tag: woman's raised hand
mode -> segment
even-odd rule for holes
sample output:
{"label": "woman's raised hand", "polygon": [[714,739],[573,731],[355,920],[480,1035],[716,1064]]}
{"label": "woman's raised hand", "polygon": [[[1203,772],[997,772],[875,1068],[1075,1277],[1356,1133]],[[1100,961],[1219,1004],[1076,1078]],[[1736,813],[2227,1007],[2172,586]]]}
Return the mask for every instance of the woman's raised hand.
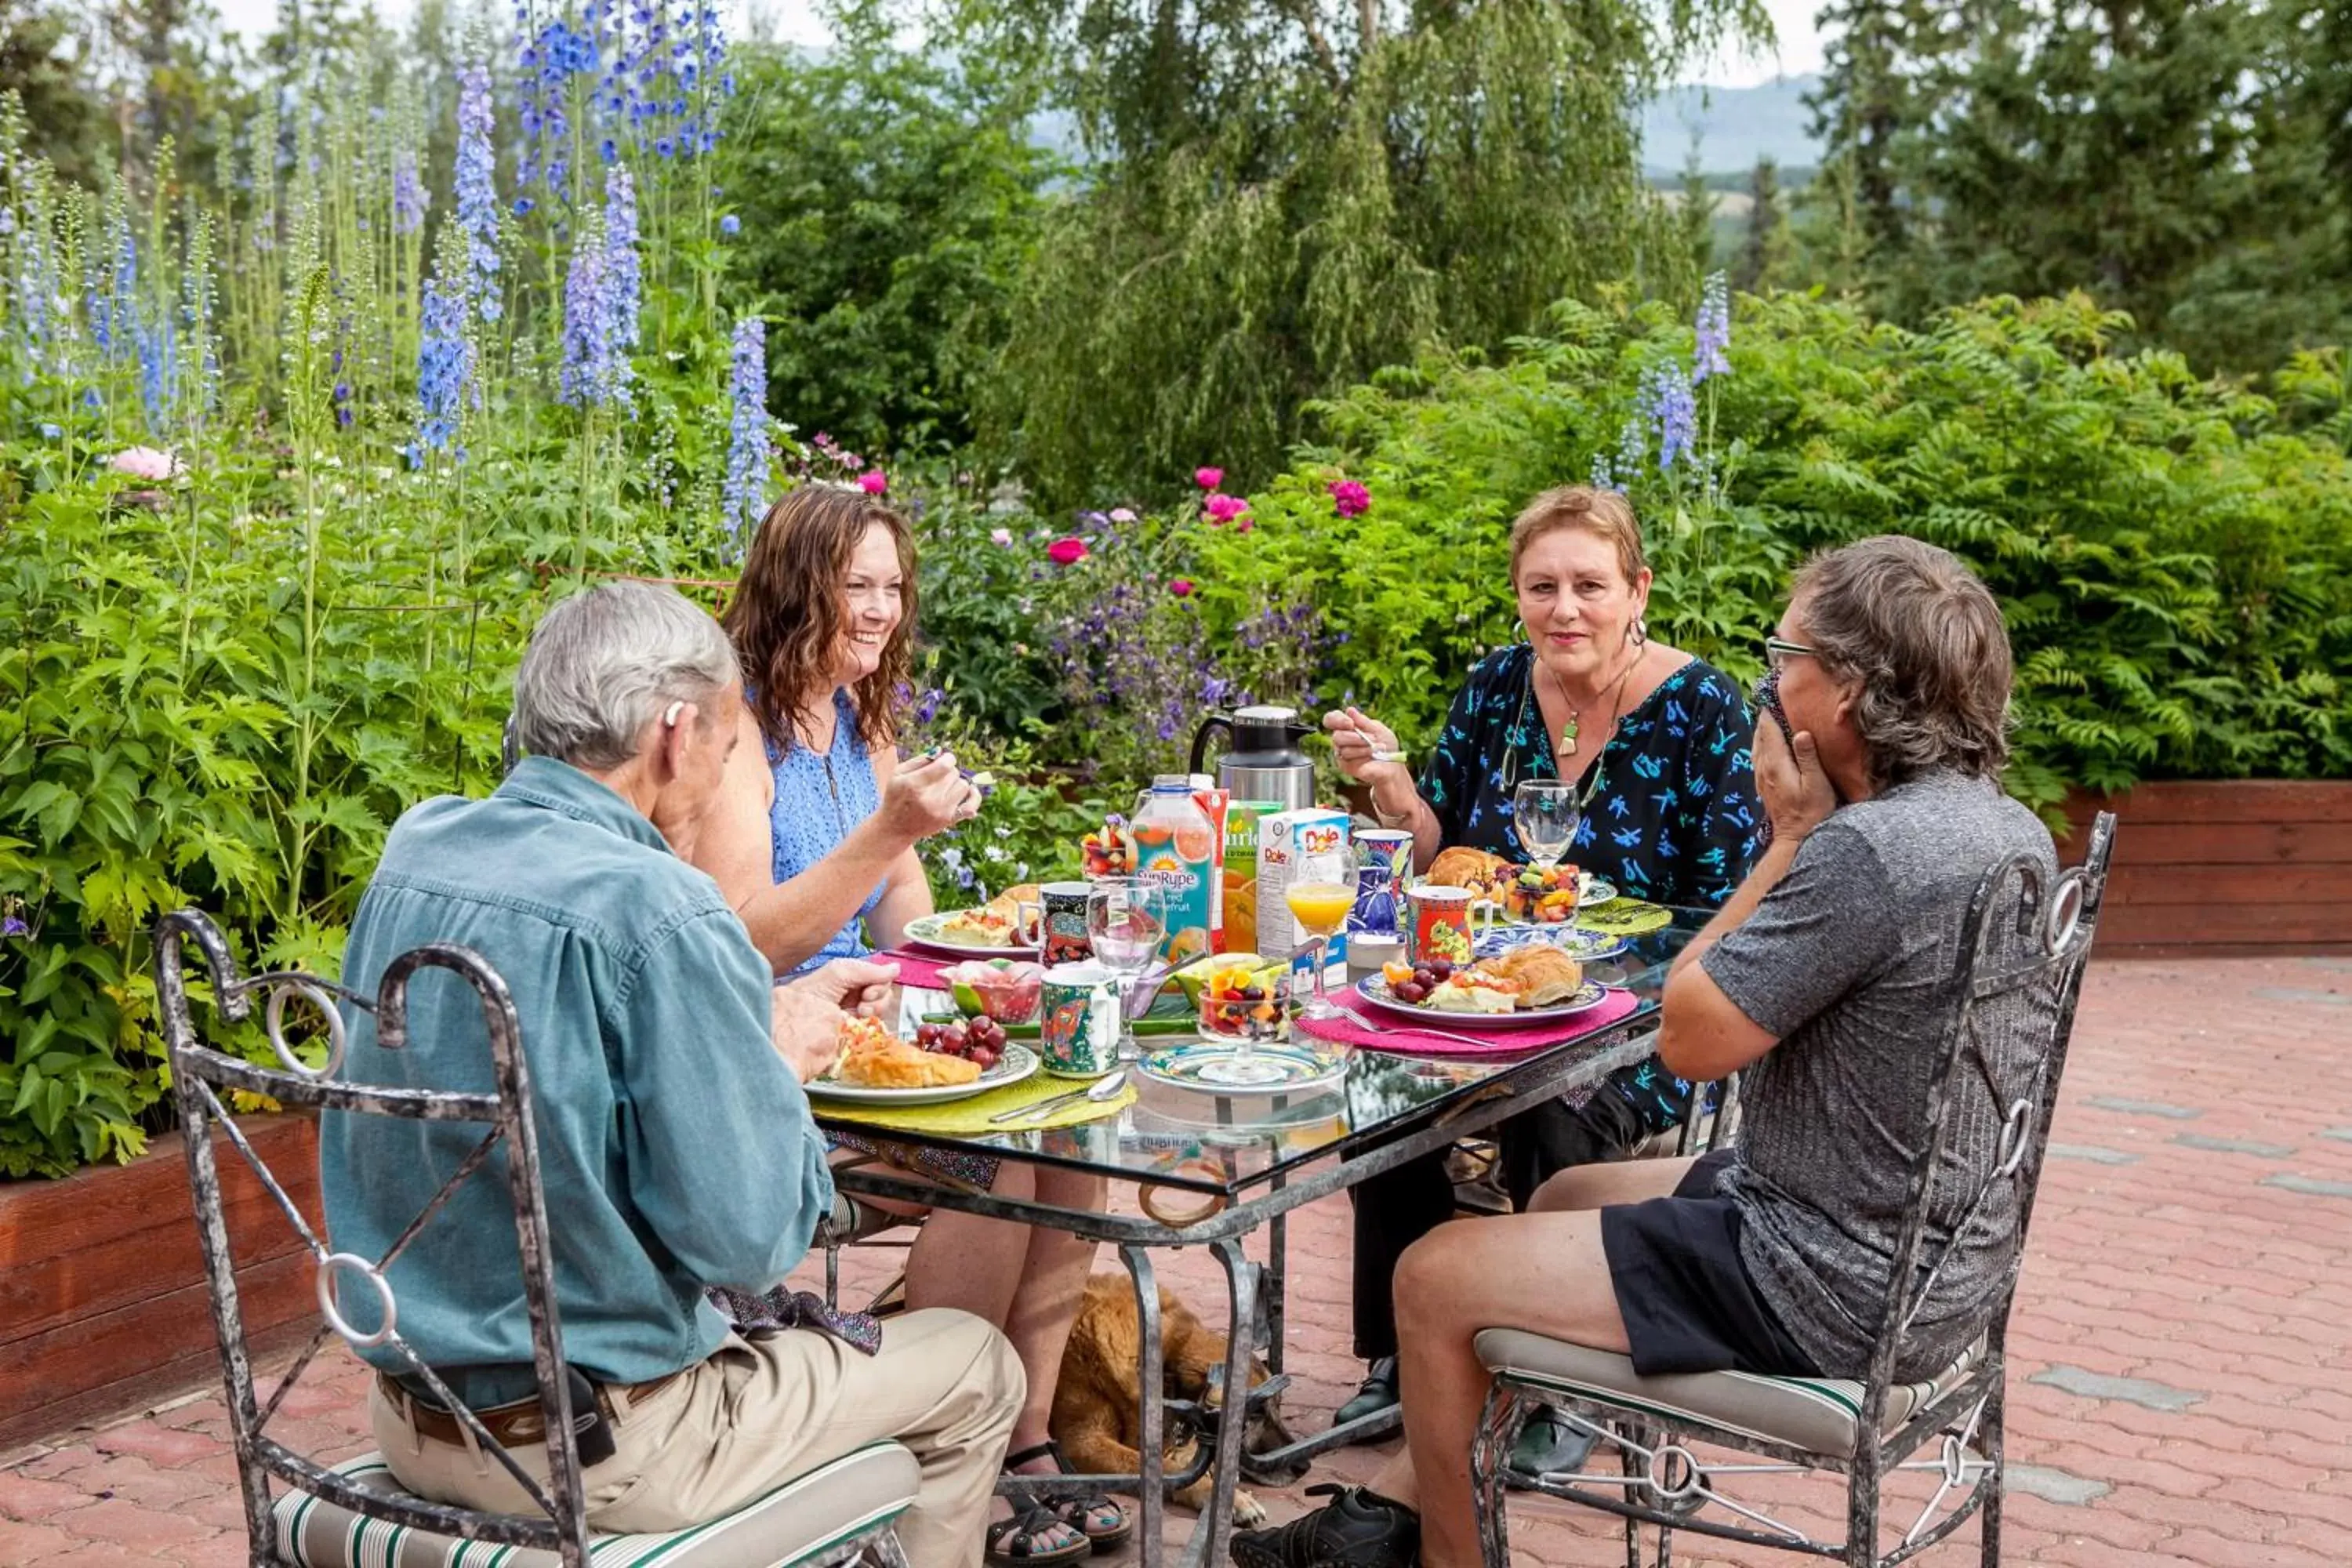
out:
{"label": "woman's raised hand", "polygon": [[1324,714],[1323,724],[1343,772],[1373,790],[1376,799],[1391,810],[1400,809],[1413,792],[1413,781],[1402,751],[1392,730],[1353,706]]}
{"label": "woman's raised hand", "polygon": [[975,814],[980,805],[980,789],[961,775],[951,752],[912,757],[898,764],[887,786],[879,811],[895,837],[911,844],[948,829]]}

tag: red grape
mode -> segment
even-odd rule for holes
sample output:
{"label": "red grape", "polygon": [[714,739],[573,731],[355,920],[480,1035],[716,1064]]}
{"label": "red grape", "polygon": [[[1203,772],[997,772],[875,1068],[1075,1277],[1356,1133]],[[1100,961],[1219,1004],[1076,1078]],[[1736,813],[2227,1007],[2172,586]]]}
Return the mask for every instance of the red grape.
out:
{"label": "red grape", "polygon": [[1397,999],[1407,1004],[1420,1004],[1427,994],[1427,989],[1418,982],[1409,981],[1395,987],[1392,992]]}

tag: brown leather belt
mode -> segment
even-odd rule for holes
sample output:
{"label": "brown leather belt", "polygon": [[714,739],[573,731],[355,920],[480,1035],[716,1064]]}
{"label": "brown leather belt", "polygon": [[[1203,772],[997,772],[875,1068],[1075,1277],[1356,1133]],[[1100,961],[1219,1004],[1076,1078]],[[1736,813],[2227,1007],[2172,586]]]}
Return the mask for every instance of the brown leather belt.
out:
{"label": "brown leather belt", "polygon": [[[465,1445],[464,1426],[456,1415],[416,1398],[388,1374],[378,1372],[378,1387],[394,1408],[404,1412],[413,1431],[419,1436],[451,1445]],[[510,1447],[543,1443],[547,1423],[537,1397],[474,1411],[482,1426],[499,1445]],[[616,1388],[631,1407],[646,1400],[692,1369],[685,1369],[630,1385],[594,1384],[596,1403],[609,1423],[622,1419],[610,1396]]]}

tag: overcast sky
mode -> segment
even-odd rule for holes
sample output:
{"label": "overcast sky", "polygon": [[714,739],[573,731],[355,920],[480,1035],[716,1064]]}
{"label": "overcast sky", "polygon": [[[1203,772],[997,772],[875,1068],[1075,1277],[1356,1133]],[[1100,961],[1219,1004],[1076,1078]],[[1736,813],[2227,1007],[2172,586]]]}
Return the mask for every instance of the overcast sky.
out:
{"label": "overcast sky", "polygon": [[[1800,75],[1818,69],[1822,57],[1812,19],[1820,0],[1765,0],[1781,40],[1777,57],[1719,58],[1696,75],[1698,80],[1713,85],[1746,87],[1782,74]],[[756,0],[774,19],[776,34],[786,41],[821,43],[826,36],[808,0]],[[257,37],[268,30],[276,18],[277,0],[218,0],[219,8],[229,27]],[[390,19],[401,17],[410,10],[410,0],[375,0],[380,14]],[[748,10],[747,0],[727,0],[732,26],[740,34]]]}

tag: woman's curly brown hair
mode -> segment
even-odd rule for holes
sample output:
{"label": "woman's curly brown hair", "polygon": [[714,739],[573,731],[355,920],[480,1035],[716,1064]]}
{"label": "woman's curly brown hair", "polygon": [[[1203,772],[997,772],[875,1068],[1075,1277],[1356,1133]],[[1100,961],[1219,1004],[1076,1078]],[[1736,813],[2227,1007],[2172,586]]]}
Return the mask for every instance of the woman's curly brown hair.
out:
{"label": "woman's curly brown hair", "polygon": [[720,619],[743,667],[747,699],[772,754],[784,754],[798,743],[793,706],[810,693],[829,688],[847,625],[843,587],[855,550],[869,527],[889,531],[903,575],[901,616],[876,669],[851,690],[859,742],[870,750],[892,740],[910,673],[917,605],[916,553],[911,530],[901,515],[868,494],[832,485],[808,482],[788,492],[771,507],[755,532],[734,595]]}

